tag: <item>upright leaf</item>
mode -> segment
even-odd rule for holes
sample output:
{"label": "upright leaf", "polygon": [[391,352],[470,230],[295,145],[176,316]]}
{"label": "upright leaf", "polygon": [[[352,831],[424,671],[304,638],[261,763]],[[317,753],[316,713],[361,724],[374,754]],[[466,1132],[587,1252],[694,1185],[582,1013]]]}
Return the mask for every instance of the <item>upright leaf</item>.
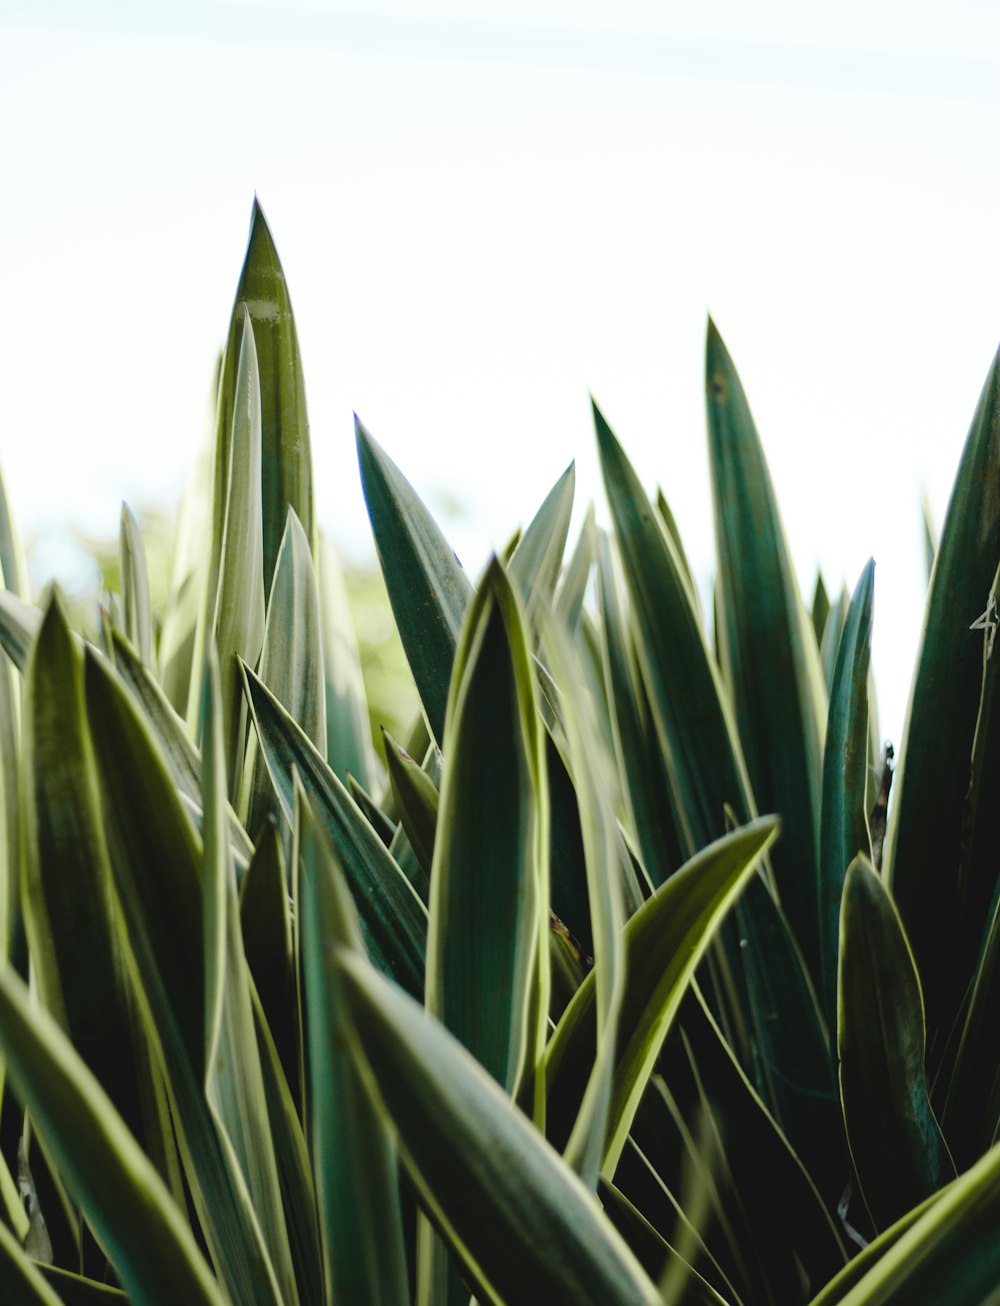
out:
{"label": "upright leaf", "polygon": [[575,486],[575,466],[572,462],[549,493],[517,545],[509,564],[510,578],[517,586],[529,614],[540,604],[551,604],[559,577],[572,511]]}
{"label": "upright leaf", "polygon": [[153,626],[145,548],[138,524],[127,504],[122,503],[119,550],[125,633],[145,665],[153,666]]}
{"label": "upright leaf", "polygon": [[321,535],[318,574],[322,628],[324,683],[326,711],[326,755],[331,768],[343,782],[349,772],[367,789],[372,789],[376,772],[372,747],[360,654],[343,574],[332,544],[327,537]]}
{"label": "upright leaf", "polygon": [[885,887],[863,853],[851,862],[845,879],[842,911],[838,1033],[841,1090],[851,1152],[863,1197],[877,1229],[884,1229],[955,1176],[955,1168],[930,1105],[924,1069],[925,1033],[919,980],[901,922]]}

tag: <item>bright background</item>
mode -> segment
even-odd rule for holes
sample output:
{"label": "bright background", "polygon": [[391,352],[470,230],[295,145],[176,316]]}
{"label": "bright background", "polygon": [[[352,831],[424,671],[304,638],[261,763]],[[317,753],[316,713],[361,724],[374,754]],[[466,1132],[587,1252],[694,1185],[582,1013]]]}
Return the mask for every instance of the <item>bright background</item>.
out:
{"label": "bright background", "polygon": [[177,501],[205,431],[211,375],[231,307],[255,188],[275,234],[292,294],[304,358],[321,522],[352,557],[372,555],[353,451],[353,408],[430,503],[472,573],[526,520],[570,459],[577,458],[580,498],[602,501],[587,396],[593,391],[649,488],[663,484],[703,587],[713,562],[702,390],[704,320],[710,310],[737,362],[764,441],[806,600],[821,565],[830,589],[853,583],[870,553],[877,559],[875,661],[884,732],[899,741],[924,598],[921,493],[940,524],[969,420],[1000,333],[1000,174],[996,148],[1000,91],[1000,6],[961,0],[944,4],[712,0],[683,6],[630,0],[332,4],[255,0],[101,3],[0,0],[0,241],[4,310],[0,315],[0,463],[21,529],[34,541],[36,577],[84,583],[71,529],[113,536],[122,497],[137,510]]}

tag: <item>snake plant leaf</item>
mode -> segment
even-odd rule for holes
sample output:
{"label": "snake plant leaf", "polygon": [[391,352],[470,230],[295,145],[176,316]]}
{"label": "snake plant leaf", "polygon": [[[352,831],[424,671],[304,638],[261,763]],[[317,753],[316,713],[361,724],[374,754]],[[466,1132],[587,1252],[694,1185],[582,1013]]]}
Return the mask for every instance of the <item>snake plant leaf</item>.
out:
{"label": "snake plant leaf", "polygon": [[462,1262],[481,1303],[544,1301],[552,1306],[660,1306],[659,1293],[585,1187],[473,1057],[437,1021],[352,953],[337,953],[352,1030],[352,1050],[365,1071],[365,1086],[381,1104],[397,1134],[401,1156],[422,1200]]}
{"label": "snake plant leaf", "polygon": [[33,640],[41,624],[42,615],[40,610],[11,592],[0,589],[0,644],[16,668],[23,671]]}
{"label": "snake plant leaf", "polygon": [[[261,559],[262,533],[260,476],[261,458],[261,402],[258,364],[250,316],[244,308],[242,340],[234,410],[230,478],[212,631],[220,665],[226,760],[230,799],[234,798],[243,769],[246,731],[246,707],[240,687],[237,657],[255,667],[261,651],[265,621],[265,593]],[[192,678],[192,685],[200,684],[200,679]]]}
{"label": "snake plant leaf", "polygon": [[508,566],[510,578],[518,588],[529,616],[539,604],[551,605],[555,593],[567,540],[575,493],[575,464],[571,463],[549,493],[516,546]]}
{"label": "snake plant leaf", "polygon": [[[308,540],[294,510],[290,507],[275,568],[267,608],[259,672],[260,676],[322,754],[326,755],[326,709],[319,595]],[[247,815],[246,827],[254,832],[276,804],[265,765],[259,755],[255,736],[251,735],[243,778],[246,789],[241,806]]]}
{"label": "snake plant leaf", "polygon": [[427,910],[365,817],[309,739],[255,674],[244,666],[244,683],[261,749],[284,814],[290,825],[294,818],[294,774],[296,770],[311,801],[315,803],[324,828],[342,866],[359,912],[367,952],[375,963],[413,995],[424,994]]}
{"label": "snake plant leaf", "polygon": [[52,591],[28,665],[26,678],[25,803],[27,849],[23,865],[22,902],[34,969],[42,999],[97,1078],[130,1129],[167,1175],[176,1164],[172,1125],[164,1113],[155,1111],[154,1071],[126,966],[110,862],[103,832],[98,778],[89,736],[84,703],[82,659],[72,637],[58,591]]}
{"label": "snake plant leaf", "polygon": [[195,1205],[213,1260],[229,1294],[247,1306],[279,1306],[280,1292],[246,1190],[221,1139],[205,1098],[205,1015],[206,975],[202,929],[202,843],[183,808],[167,763],[141,713],[117,675],[95,651],[85,651],[85,699],[99,778],[105,827],[114,878],[146,1017],[147,1034],[158,1045],[158,1057],[169,1087],[173,1117],[182,1142],[182,1154]]}
{"label": "snake plant leaf", "polygon": [[[261,431],[261,459],[256,473],[263,506],[262,536],[264,588],[269,591],[289,506],[294,509],[312,546],[314,542],[315,520],[309,433],[302,368],[294,319],[286,281],[271,233],[255,196],[252,211],[248,246],[236,293],[220,376],[212,501],[213,539],[219,540],[227,513],[227,492],[234,463],[240,458],[231,439],[234,415],[241,401],[239,363],[246,318],[251,322],[259,364]],[[221,564],[221,551],[211,557],[208,579],[208,594],[214,595]]]}
{"label": "snake plant leaf", "polygon": [[152,616],[146,555],[142,535],[134,515],[128,505],[123,502],[121,513],[119,551],[125,633],[145,665],[152,666],[154,653]]}
{"label": "snake plant leaf", "polygon": [[571,1135],[563,1155],[590,1188],[596,1188],[602,1164],[617,1053],[618,1018],[625,990],[625,959],[621,932],[626,914],[621,882],[609,869],[616,865],[619,834],[607,774],[611,764],[603,749],[594,714],[586,711],[591,700],[572,692],[582,681],[579,655],[570,635],[554,613],[542,619],[541,650],[555,682],[565,688],[561,696],[561,715],[578,804],[586,869],[595,964],[595,1057]]}
{"label": "snake plant leaf", "polygon": [[101,1087],[52,1018],[31,999],[23,982],[8,968],[0,974],[0,1043],[14,1090],[30,1112],[65,1181],[131,1297],[154,1306],[172,1306],[179,1301],[206,1306],[226,1306],[226,1299],[212,1276],[178,1207]]}
{"label": "snake plant leaf", "polygon": [[[183,720],[174,709],[147,666],[143,664],[129,642],[116,631],[112,640],[112,657],[115,668],[141,708],[180,793],[190,800],[201,822],[201,755],[188,734]],[[254,847],[231,805],[227,817],[230,842],[239,871],[246,867],[254,851]]]}
{"label": "snake plant leaf", "polygon": [[326,756],[332,770],[343,780],[349,772],[369,791],[374,787],[376,774],[360,654],[343,572],[332,543],[326,536],[321,535],[317,577],[320,598],[326,719]]}
{"label": "snake plant leaf", "polygon": [[829,1029],[837,1026],[837,974],[839,951],[841,905],[846,869],[860,851],[871,857],[867,796],[868,700],[874,588],[874,561],[869,559],[855,588],[842,634],[831,688],[824,760],[818,896],[819,906],[818,954],[821,996]]}
{"label": "snake plant leaf", "polygon": [[536,702],[535,680],[521,606],[498,560],[493,558],[468,611],[456,655],[445,726],[441,791],[430,888],[426,1005],[511,1095],[516,1095],[522,1076],[533,1071],[543,1045],[547,1010],[548,834],[542,729]]}
{"label": "snake plant leaf", "polygon": [[383,729],[386,763],[402,826],[427,877],[431,871],[439,808],[439,790],[421,766],[417,764],[387,730]]}
{"label": "snake plant leaf", "polygon": [[297,1296],[256,1035],[239,914],[235,874],[228,841],[226,783],[219,671],[213,650],[210,646],[202,681],[203,788],[205,807],[203,830],[204,863],[202,877],[205,984],[205,1096],[225,1147],[235,1162],[255,1214],[285,1303],[295,1303]]}
{"label": "snake plant leaf", "polygon": [[358,1068],[347,1052],[348,1001],[344,998],[342,973],[334,961],[334,949],[345,948],[363,956],[360,929],[353,901],[316,816],[300,785],[296,800],[299,901],[301,912],[300,941],[306,1015],[314,1172],[325,1249],[328,1300],[391,1305],[408,1301],[407,1272],[396,1161],[385,1123],[361,1083]]}
{"label": "snake plant leaf", "polygon": [[877,1229],[884,1229],[955,1176],[955,1168],[928,1097],[924,1066],[925,1038],[922,1001],[917,972],[898,913],[884,885],[864,855],[853,858],[845,878],[841,923],[838,1036],[841,1091],[851,1153],[863,1197]]}
{"label": "snake plant leaf", "polygon": [[905,926],[921,980],[926,1011],[930,1073],[934,1075],[978,956],[996,880],[995,848],[1000,837],[1000,808],[992,798],[1000,783],[1000,697],[993,692],[997,664],[990,656],[996,613],[993,585],[1000,539],[1000,355],[990,367],[959,464],[933,572],[886,841],[883,870]]}
{"label": "snake plant leaf", "polygon": [[[603,474],[632,607],[636,652],[655,727],[656,739],[669,785],[679,847],[687,858],[725,832],[728,814],[743,824],[754,817],[755,808],[734,726],[713,655],[709,651],[676,553],[611,429],[595,405],[594,414]],[[722,952],[719,961],[729,974],[711,982],[713,997],[736,1041],[734,1047],[760,1093],[829,1200],[838,1184],[842,1187],[843,1141],[827,1035],[804,965],[787,921],[764,878],[755,875],[720,932]]]}
{"label": "snake plant leaf", "polygon": [[[640,1098],[685,991],[719,923],[777,835],[778,821],[762,817],[709,845],[672,876],[626,924],[624,932],[626,982],[619,1018],[618,1048],[602,1174],[613,1175]],[[595,1049],[596,975],[591,972],[564,1014],[548,1046],[546,1056],[547,1115],[549,1136],[558,1146],[564,1143],[573,1125]]]}
{"label": "snake plant leaf", "polygon": [[463,616],[472,596],[472,586],[433,518],[394,462],[355,417],[357,445],[362,483],[378,556],[394,617],[432,734],[437,741],[442,740],[451,671]]}
{"label": "snake plant leaf", "polygon": [[261,829],[249,866],[240,886],[240,915],[244,953],[271,1033],[289,1084],[298,1087],[298,1060],[299,1020],[294,967],[292,926],[288,886],[281,843],[276,824],[269,820]]}
{"label": "snake plant leaf", "polygon": [[740,379],[719,333],[710,318],[706,346],[706,391],[710,464],[719,569],[720,654],[726,680],[732,692],[740,739],[753,792],[760,809],[781,814],[784,835],[772,858],[781,903],[814,978],[818,983],[818,837],[826,702],[820,662],[797,583],[765,458]]}
{"label": "snake plant leaf", "polygon": [[565,569],[555,599],[556,612],[571,631],[575,631],[581,618],[586,590],[594,560],[595,518],[593,504],[589,504],[576,546]]}
{"label": "snake plant leaf", "polygon": [[597,545],[598,596],[603,626],[604,669],[611,703],[611,723],[623,797],[646,870],[654,887],[659,887],[682,861],[670,808],[670,793],[655,740],[647,702],[635,662],[633,646],[616,579],[609,539],[602,532]]}
{"label": "snake plant leaf", "polygon": [[891,1243],[862,1277],[843,1295],[821,1296],[813,1306],[908,1306],[918,1302],[923,1306],[969,1306],[995,1302],[1000,1281],[1000,1244],[993,1235],[1000,1212],[1000,1148],[994,1147],[935,1198],[924,1203],[916,1220],[908,1216],[883,1235]]}

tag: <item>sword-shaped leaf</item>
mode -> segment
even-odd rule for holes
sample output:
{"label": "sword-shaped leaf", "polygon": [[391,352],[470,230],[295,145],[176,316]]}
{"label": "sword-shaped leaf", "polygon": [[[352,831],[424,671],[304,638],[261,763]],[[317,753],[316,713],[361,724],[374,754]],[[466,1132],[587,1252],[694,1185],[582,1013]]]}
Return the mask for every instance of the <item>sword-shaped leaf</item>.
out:
{"label": "sword-shaped leaf", "polygon": [[567,539],[575,492],[575,465],[571,463],[547,496],[521,538],[510,560],[508,571],[511,579],[517,586],[530,617],[535,607],[552,603],[558,581]]}
{"label": "sword-shaped leaf", "polygon": [[127,504],[122,503],[119,551],[125,633],[145,665],[153,666],[153,626],[146,555],[142,536],[135,518]]}

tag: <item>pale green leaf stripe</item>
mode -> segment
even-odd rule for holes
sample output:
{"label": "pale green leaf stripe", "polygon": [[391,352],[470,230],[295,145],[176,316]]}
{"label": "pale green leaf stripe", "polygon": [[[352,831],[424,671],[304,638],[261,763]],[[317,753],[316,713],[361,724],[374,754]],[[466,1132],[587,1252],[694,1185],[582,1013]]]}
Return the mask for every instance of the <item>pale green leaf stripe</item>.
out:
{"label": "pale green leaf stripe", "polygon": [[41,624],[42,615],[40,610],[9,591],[0,589],[0,644],[18,669],[23,671],[32,641]]}
{"label": "pale green leaf stripe", "polygon": [[481,1303],[545,1302],[547,1306],[661,1306],[659,1294],[592,1195],[477,1062],[436,1020],[354,955],[340,951],[336,957],[344,973],[344,990],[353,1029],[352,1043],[366,1071],[365,1086],[382,1103],[398,1135],[401,1154],[423,1200],[463,1262]]}
{"label": "pale green leaf stripe", "polygon": [[146,555],[142,535],[135,517],[127,504],[123,502],[121,512],[119,552],[125,633],[145,665],[153,666],[153,626]]}
{"label": "pale green leaf stripe", "polygon": [[819,909],[818,950],[821,999],[829,1031],[837,1029],[837,981],[841,904],[847,867],[860,851],[871,857],[867,796],[868,686],[873,615],[874,561],[869,559],[857,583],[840,640],[831,690],[823,769],[818,898]]}
{"label": "pale green leaf stripe", "polygon": [[10,969],[0,972],[0,1041],[13,1088],[32,1116],[66,1184],[122,1280],[129,1295],[149,1306],[175,1306],[179,1303],[225,1306],[225,1299],[207,1267],[182,1216],[158,1176],[96,1080],[49,1015],[31,1001],[23,982]]}
{"label": "pale green leaf stripe", "polygon": [[592,502],[588,507],[576,546],[567,565],[557,592],[555,602],[556,611],[571,631],[575,631],[579,625],[586,589],[594,559],[595,516]]}
{"label": "pale green leaf stripe", "polygon": [[587,1187],[596,1188],[603,1158],[616,1056],[618,1017],[625,990],[625,960],[621,933],[625,916],[620,878],[608,870],[615,866],[618,852],[617,825],[611,802],[613,787],[606,773],[609,764],[593,713],[587,711],[589,700],[572,692],[584,679],[578,656],[570,637],[553,613],[542,621],[542,653],[556,683],[567,688],[561,696],[562,718],[577,798],[584,849],[594,952],[596,999],[596,1056],[573,1130],[564,1151],[565,1160],[579,1173]]}
{"label": "pale green leaf stripe", "polygon": [[63,1306],[62,1300],[49,1285],[35,1262],[27,1255],[13,1233],[4,1222],[0,1220],[0,1299],[18,1306]]}
{"label": "pale green leaf stripe", "polygon": [[518,588],[530,617],[539,605],[551,605],[558,581],[572,513],[575,488],[575,464],[571,463],[553,487],[522,536],[510,560],[507,573]]}
{"label": "pale green leaf stripe", "polygon": [[758,810],[777,812],[783,819],[783,837],[772,857],[780,901],[815,981],[817,965],[817,865],[823,746],[827,707],[821,667],[794,572],[764,454],[741,382],[725,345],[710,318],[706,343],[706,393],[710,467],[719,571],[717,600],[720,658],[733,699],[740,740]]}
{"label": "pale green leaf stripe", "polygon": [[301,917],[300,944],[307,1024],[308,1061],[310,1073],[313,1162],[326,1257],[328,1300],[381,1306],[400,1306],[408,1300],[407,1270],[396,1158],[385,1124],[362,1085],[359,1070],[347,1050],[348,1032],[342,976],[331,955],[335,945],[361,953],[362,945],[356,911],[331,851],[300,784],[296,796],[297,844]]}
{"label": "pale green leaf stripe", "polygon": [[[219,659],[226,763],[230,798],[234,796],[243,771],[246,707],[241,691],[237,657],[255,667],[261,652],[265,622],[265,597],[262,561],[261,452],[261,398],[257,356],[249,314],[244,311],[233,419],[230,476],[217,592],[212,629]],[[193,687],[201,678],[192,676]]]}
{"label": "pale green leaf stripe", "polygon": [[403,829],[421,866],[428,877],[431,871],[439,807],[439,791],[433,781],[416,761],[411,757],[383,726],[383,733],[386,762],[393,794],[395,798]]}
{"label": "pale green leaf stripe", "polygon": [[[651,1071],[689,982],[718,925],[778,833],[776,817],[760,818],[709,845],[678,870],[627,923],[624,932],[626,985],[619,1017],[618,1047],[602,1173],[612,1177]],[[596,975],[592,970],[564,1014],[547,1048],[548,1134],[558,1144],[565,1142],[578,1112],[582,1088],[593,1062],[596,1037],[595,1019]]]}
{"label": "pale green leaf stripe", "polygon": [[[277,560],[267,608],[259,675],[324,756],[327,750],[326,712],[319,596],[308,541],[294,510],[290,508]],[[255,833],[275,802],[264,762],[260,758],[253,734],[248,745],[244,780],[247,790],[240,808],[247,815],[246,828]]]}
{"label": "pale green leaf stripe", "polygon": [[320,599],[326,716],[326,754],[330,767],[343,782],[349,772],[370,792],[374,786],[376,773],[360,654],[343,572],[331,541],[321,534],[317,572]]}
{"label": "pale green leaf stripe", "polygon": [[349,794],[304,733],[253,672],[244,667],[245,687],[264,758],[286,819],[293,823],[294,803],[293,772],[297,770],[308,795],[316,805],[326,831],[342,864],[359,912],[367,950],[377,965],[415,996],[424,994],[427,921],[426,908]]}
{"label": "pale green leaf stripe", "polygon": [[433,735],[438,741],[442,740],[452,664],[464,613],[472,595],[472,586],[432,516],[395,464],[355,417],[357,445],[363,488],[380,564],[399,634]]}
{"label": "pale green leaf stripe", "polygon": [[19,533],[10,510],[4,482],[0,476],[0,577],[3,589],[21,597],[27,599],[30,592],[27,564]]}
{"label": "pale green leaf stripe", "polygon": [[512,1096],[540,1053],[547,1007],[547,800],[541,730],[535,698],[535,683],[520,605],[499,561],[493,558],[468,611],[456,655],[445,728],[441,790],[430,892],[430,919],[427,948],[426,1005]]}
{"label": "pale green leaf stripe", "polygon": [[883,883],[863,853],[850,863],[845,879],[841,920],[838,1001],[838,1036],[841,1094],[851,1154],[863,1197],[877,1230],[884,1229],[955,1176],[955,1167],[930,1104],[924,1067],[925,1033],[922,997],[916,967],[897,911]]}
{"label": "pale green leaf stripe", "polygon": [[202,892],[206,998],[205,1013],[205,1096],[230,1158],[235,1182],[242,1178],[286,1306],[292,1306],[297,1297],[249,991],[249,974],[244,953],[233,863],[229,846],[219,671],[213,648],[209,647],[203,678],[202,730],[204,811]]}

